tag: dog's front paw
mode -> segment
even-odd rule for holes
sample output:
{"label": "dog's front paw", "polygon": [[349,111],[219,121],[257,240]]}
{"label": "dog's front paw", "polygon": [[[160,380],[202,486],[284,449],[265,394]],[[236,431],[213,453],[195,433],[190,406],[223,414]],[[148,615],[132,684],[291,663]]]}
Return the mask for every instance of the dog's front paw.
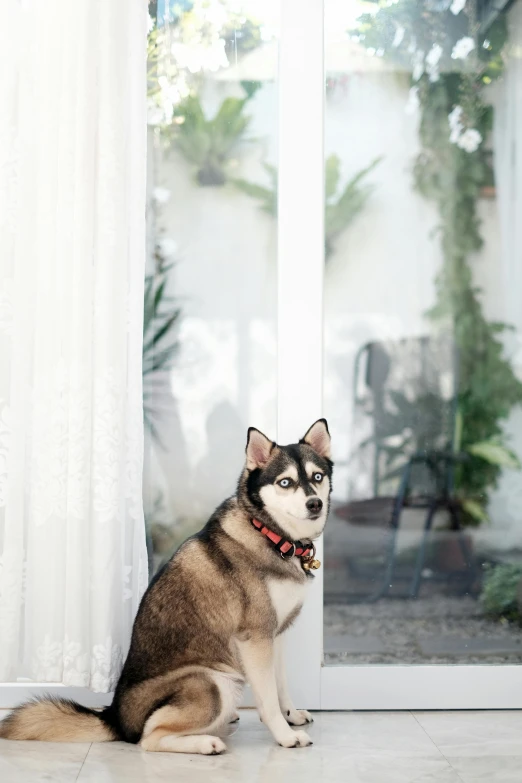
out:
{"label": "dog's front paw", "polygon": [[283,747],[288,748],[305,747],[313,744],[311,739],[306,732],[302,731],[294,731],[278,743]]}
{"label": "dog's front paw", "polygon": [[308,711],[304,710],[299,710],[292,708],[284,711],[285,718],[290,725],[300,726],[314,722],[313,721],[313,717]]}
{"label": "dog's front paw", "polygon": [[226,746],[220,738],[207,735],[202,735],[197,740],[197,750],[195,751],[203,755],[221,755],[227,750]]}

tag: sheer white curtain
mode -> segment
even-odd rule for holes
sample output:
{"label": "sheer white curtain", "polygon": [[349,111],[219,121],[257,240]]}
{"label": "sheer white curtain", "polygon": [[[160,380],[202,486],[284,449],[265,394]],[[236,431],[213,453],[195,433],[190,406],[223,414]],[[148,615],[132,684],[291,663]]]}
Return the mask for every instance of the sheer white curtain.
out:
{"label": "sheer white curtain", "polygon": [[139,0],[0,0],[0,683],[26,678],[109,691],[114,685],[129,640],[132,621],[148,576],[141,495],[142,437],[141,351],[145,240],[146,79],[145,66],[147,3]]}

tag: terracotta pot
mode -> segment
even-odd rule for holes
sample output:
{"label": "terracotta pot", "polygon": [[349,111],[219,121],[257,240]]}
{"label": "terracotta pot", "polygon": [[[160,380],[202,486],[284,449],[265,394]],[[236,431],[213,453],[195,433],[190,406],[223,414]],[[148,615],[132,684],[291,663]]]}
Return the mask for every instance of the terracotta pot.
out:
{"label": "terracotta pot", "polygon": [[483,186],[480,190],[480,197],[484,199],[492,199],[496,198],[496,186]]}

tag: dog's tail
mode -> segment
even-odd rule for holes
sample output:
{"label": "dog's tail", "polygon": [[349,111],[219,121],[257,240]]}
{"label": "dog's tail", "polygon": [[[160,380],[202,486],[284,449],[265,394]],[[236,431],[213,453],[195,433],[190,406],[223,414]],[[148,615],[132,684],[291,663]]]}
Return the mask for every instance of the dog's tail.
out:
{"label": "dog's tail", "polygon": [[74,742],[103,742],[116,740],[120,738],[111,718],[110,708],[100,712],[85,707],[70,700],[45,696],[25,703],[13,710],[0,724],[0,738],[15,740],[30,740]]}

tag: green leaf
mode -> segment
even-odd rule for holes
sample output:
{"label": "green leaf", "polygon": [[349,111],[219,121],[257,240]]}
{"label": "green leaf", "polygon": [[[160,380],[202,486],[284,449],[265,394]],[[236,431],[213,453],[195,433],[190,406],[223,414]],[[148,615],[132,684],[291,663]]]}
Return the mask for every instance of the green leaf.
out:
{"label": "green leaf", "polygon": [[521,468],[520,460],[514,452],[499,443],[492,440],[480,442],[467,446],[467,451],[474,456],[480,457],[490,464],[517,470]]}
{"label": "green leaf", "polygon": [[238,179],[236,178],[231,180],[232,184],[234,185],[243,192],[252,197],[258,199],[261,203],[261,208],[265,211],[274,216],[277,214],[277,195],[274,191],[243,179]]}
{"label": "green leaf", "polygon": [[163,279],[157,289],[154,299],[154,307],[156,313],[158,309],[163,297],[166,281],[167,280]]}
{"label": "green leaf", "polygon": [[151,324],[154,316],[153,278],[153,275],[146,277],[145,281],[144,302],[144,319],[143,330],[145,335]]}
{"label": "green leaf", "polygon": [[170,331],[180,315],[180,310],[178,309],[173,312],[170,316],[166,317],[163,323],[159,327],[147,344],[145,344],[143,349],[145,353],[157,345],[160,340]]}
{"label": "green leaf", "polygon": [[462,440],[463,422],[463,418],[461,409],[459,408],[456,413],[455,419],[454,442],[453,447],[455,452],[460,452],[461,448]]}
{"label": "green leaf", "polygon": [[325,197],[327,201],[335,196],[338,186],[340,178],[340,158],[335,154],[328,157],[325,163]]}
{"label": "green leaf", "polygon": [[241,86],[245,92],[249,100],[253,98],[256,93],[262,86],[262,82],[258,81],[250,80],[244,80],[240,82]]}
{"label": "green leaf", "polygon": [[177,344],[173,343],[163,350],[154,355],[151,367],[151,372],[156,372],[162,370],[171,369],[173,358],[177,350]]}
{"label": "green leaf", "polygon": [[486,512],[484,508],[481,504],[474,500],[470,499],[463,499],[462,502],[462,507],[466,513],[467,513],[474,519],[478,522],[488,521],[488,517]]}
{"label": "green leaf", "polygon": [[325,209],[325,232],[327,240],[330,244],[335,237],[348,226],[362,209],[375,187],[368,184],[362,184],[362,180],[376,167],[381,160],[379,156],[366,167],[358,172],[347,184],[336,202],[327,203]]}

